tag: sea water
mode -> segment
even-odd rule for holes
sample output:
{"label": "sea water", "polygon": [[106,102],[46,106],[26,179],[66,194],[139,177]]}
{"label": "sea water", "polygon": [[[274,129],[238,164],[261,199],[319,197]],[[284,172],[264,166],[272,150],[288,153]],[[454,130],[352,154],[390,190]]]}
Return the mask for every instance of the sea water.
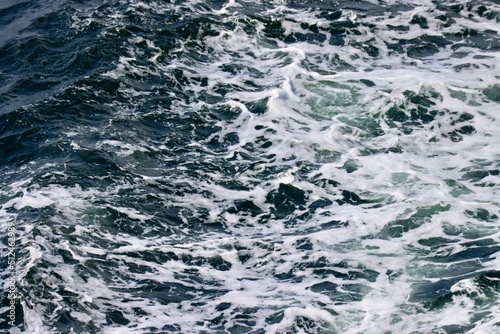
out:
{"label": "sea water", "polygon": [[500,211],[499,203],[500,145],[500,5],[498,1],[365,0],[361,1],[230,0],[20,1],[0,1],[0,211],[2,287],[0,330],[6,333],[498,333],[500,329]]}

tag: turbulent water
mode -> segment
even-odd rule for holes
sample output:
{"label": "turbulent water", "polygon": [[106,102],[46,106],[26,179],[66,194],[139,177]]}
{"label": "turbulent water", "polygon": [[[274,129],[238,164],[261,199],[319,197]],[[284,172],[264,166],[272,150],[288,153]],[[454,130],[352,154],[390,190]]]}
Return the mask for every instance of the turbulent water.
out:
{"label": "turbulent water", "polygon": [[[397,0],[334,1],[306,0],[164,0],[89,1],[77,0],[1,0],[0,5],[0,261],[3,294],[0,300],[0,333],[499,333],[500,329],[500,7],[499,1]],[[15,224],[15,246],[9,232]]]}

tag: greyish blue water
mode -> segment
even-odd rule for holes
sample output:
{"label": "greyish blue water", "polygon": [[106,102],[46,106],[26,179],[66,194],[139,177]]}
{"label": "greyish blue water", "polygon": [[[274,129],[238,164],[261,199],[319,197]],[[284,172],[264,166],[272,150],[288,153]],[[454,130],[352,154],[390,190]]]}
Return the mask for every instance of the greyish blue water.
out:
{"label": "greyish blue water", "polygon": [[[0,5],[0,191],[1,272],[0,329],[2,333],[362,333],[500,333],[500,186],[500,5],[498,1],[370,0],[359,1],[231,0],[227,1],[107,0],[1,0]],[[15,224],[15,248],[8,230]]]}

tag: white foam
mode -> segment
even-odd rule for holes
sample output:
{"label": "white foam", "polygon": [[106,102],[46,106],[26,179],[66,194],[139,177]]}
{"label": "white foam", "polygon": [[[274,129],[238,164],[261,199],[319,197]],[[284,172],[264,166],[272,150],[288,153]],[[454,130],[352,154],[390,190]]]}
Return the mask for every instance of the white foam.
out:
{"label": "white foam", "polygon": [[[479,309],[471,295],[485,296],[473,278],[461,279],[442,292],[453,294],[448,303],[432,312],[411,299],[418,289],[415,283],[430,284],[467,275],[476,276],[489,270],[500,270],[498,255],[480,257],[464,254],[470,243],[500,238],[496,224],[464,213],[484,209],[498,217],[498,176],[493,172],[477,181],[465,175],[468,170],[498,170],[498,104],[487,99],[481,91],[497,82],[498,51],[463,46],[459,50],[470,54],[454,59],[452,46],[441,47],[435,55],[417,59],[390,49],[386,43],[461,33],[466,29],[499,31],[498,21],[478,19],[475,13],[464,9],[453,17],[457,22],[445,28],[438,16],[444,12],[431,1],[408,1],[415,8],[395,14],[368,15],[354,10],[343,10],[339,22],[354,22],[360,34],[344,34],[344,46],[329,45],[331,33],[323,30],[325,42],[298,41],[291,44],[265,35],[265,25],[245,16],[243,2],[230,0],[212,12],[202,0],[175,4],[133,2],[126,9],[146,19],[151,12],[164,13],[183,9],[183,20],[204,15],[217,18],[209,22],[219,35],[205,37],[197,43],[179,42],[170,56],[149,36],[134,35],[123,44],[124,51],[102,78],[122,81],[117,93],[131,102],[115,102],[108,129],[115,120],[140,119],[144,114],[173,115],[182,119],[195,112],[208,124],[220,130],[201,139],[193,134],[184,161],[166,143],[169,136],[179,130],[165,120],[165,136],[160,139],[101,137],[102,128],[79,128],[65,134],[74,151],[90,150],[113,154],[113,161],[127,178],[101,179],[114,184],[93,189],[33,184],[33,178],[16,182],[3,194],[9,198],[1,207],[2,227],[10,218],[8,210],[55,208],[56,213],[48,221],[26,228],[23,243],[29,253],[21,276],[34,272],[50,290],[62,285],[80,307],[69,314],[83,323],[91,320],[103,333],[147,332],[149,327],[177,326],[182,333],[216,330],[210,321],[223,314],[225,330],[241,322],[242,311],[252,310],[249,316],[265,332],[309,331],[296,327],[300,318],[308,319],[335,333],[438,332],[448,325],[471,325],[470,333],[493,333],[500,311],[491,303]],[[312,10],[292,9],[285,1],[265,1],[259,14],[280,21],[285,34],[310,33],[304,23],[326,29],[331,23]],[[140,106],[157,92],[138,89],[123,79],[173,78],[173,70],[181,70],[188,82],[184,84],[185,100],[172,92],[170,109],[143,110]],[[29,330],[42,332],[66,303],[55,291],[50,300],[38,300],[38,305],[23,305]],[[413,132],[405,134],[402,121],[394,126],[389,118],[392,108],[399,108],[409,119],[418,102],[410,102],[410,95],[428,98],[431,105],[426,109],[439,111],[429,123],[407,125]],[[269,197],[285,185],[305,192],[303,205],[284,217],[273,216]],[[98,18],[92,8],[73,17],[73,29],[84,30],[94,21],[109,25],[109,29],[122,29],[127,15],[114,8],[108,23]],[[121,310],[129,325],[106,325],[106,311]],[[177,299],[167,302],[161,300],[176,286],[184,287],[195,295]],[[42,173],[44,181],[70,177],[60,165]],[[236,201],[250,201],[263,212],[253,215],[233,208]],[[62,255],[92,269],[95,277],[84,277]],[[453,141],[450,134],[464,125],[474,126],[475,132]],[[356,204],[343,203],[346,190],[367,201]],[[129,223],[142,228],[148,236],[134,234],[119,225]],[[409,23],[416,14],[426,18],[428,30]],[[227,118],[213,120],[210,111],[230,108]],[[389,228],[412,218],[416,224],[398,232]],[[311,288],[326,281],[337,286],[316,293]],[[372,57],[358,45],[376,46],[380,55]],[[331,203],[314,211],[307,206],[322,199]],[[453,264],[431,261],[441,256],[456,257]],[[272,325],[265,320],[281,311],[282,318]],[[124,215],[118,222],[112,220],[108,208]],[[215,258],[229,266],[224,271],[209,261]],[[256,112],[250,106],[260,100],[265,110]],[[163,218],[162,213],[175,209],[179,216]],[[408,32],[388,29],[388,25],[409,27]],[[222,225],[223,231],[205,232],[211,225]],[[320,185],[320,179],[339,182],[337,186]],[[247,22],[255,22],[255,31],[245,30]],[[225,137],[235,133],[236,141],[227,144]],[[463,112],[474,117],[459,124]],[[231,304],[224,311],[216,310],[221,303]],[[145,163],[142,152],[155,157]],[[192,54],[207,57],[205,62],[198,61]],[[227,64],[235,67],[234,73],[223,68]],[[224,148],[209,146],[214,139]],[[151,162],[151,169],[138,170]],[[153,210],[150,201],[159,201]],[[73,226],[75,232],[62,232]],[[143,43],[152,51],[146,54]],[[392,0],[385,4],[403,4]],[[476,65],[457,69],[468,63]]]}

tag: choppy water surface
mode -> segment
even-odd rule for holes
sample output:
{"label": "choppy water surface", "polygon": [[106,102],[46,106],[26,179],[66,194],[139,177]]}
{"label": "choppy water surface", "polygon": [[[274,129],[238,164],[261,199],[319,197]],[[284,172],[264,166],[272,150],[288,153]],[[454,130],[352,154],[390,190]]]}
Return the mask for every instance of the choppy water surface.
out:
{"label": "choppy water surface", "polygon": [[[297,1],[293,0],[227,1],[137,1],[22,0],[0,2],[0,211],[2,287],[0,331],[14,333],[496,333],[500,332],[500,228],[499,224],[500,118],[500,4],[496,1]],[[16,273],[7,270],[7,227],[17,224]],[[8,325],[8,283],[14,274],[19,294],[15,326]]]}

